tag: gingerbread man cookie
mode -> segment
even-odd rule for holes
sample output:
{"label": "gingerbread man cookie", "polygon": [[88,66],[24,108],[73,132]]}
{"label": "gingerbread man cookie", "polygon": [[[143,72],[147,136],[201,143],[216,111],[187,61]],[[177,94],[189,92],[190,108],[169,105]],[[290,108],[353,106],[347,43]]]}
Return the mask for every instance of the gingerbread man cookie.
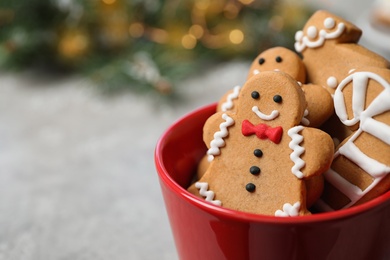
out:
{"label": "gingerbread man cookie", "polygon": [[361,30],[351,23],[326,11],[321,10],[313,14],[302,30],[297,32],[295,36],[295,50],[303,55],[303,61],[306,67],[308,82],[326,87],[329,92],[333,94],[341,80],[348,76],[351,69],[357,69],[363,66],[367,66],[383,68],[389,68],[390,64],[386,59],[358,44],[357,44],[362,34]]}
{"label": "gingerbread man cookie", "polygon": [[[307,105],[304,116],[301,123],[308,126],[318,127],[330,117],[334,113],[333,105],[333,101],[330,94],[322,86],[311,84],[304,84],[306,81],[306,71],[305,66],[301,58],[295,52],[283,47],[273,47],[259,54],[253,61],[248,74],[248,79],[253,76],[266,71],[282,71],[288,74],[301,83],[301,87],[305,94]],[[307,180],[307,205],[309,206],[316,202],[311,199],[317,199],[322,192],[323,176],[317,176]],[[227,92],[220,100],[217,107],[217,111],[234,111],[236,102],[240,92],[240,86],[235,86],[233,90]],[[206,156],[199,162],[197,173],[197,179],[200,179],[207,170],[209,163]]]}
{"label": "gingerbread man cookie", "polygon": [[352,71],[346,78],[341,81],[334,94],[335,111],[342,123],[351,128],[352,134],[338,146],[331,168],[324,175],[326,180],[324,193],[316,205],[322,210],[329,211],[357,205],[377,197],[390,189],[390,90],[390,70],[371,67]]}
{"label": "gingerbread man cookie", "polygon": [[305,180],[321,174],[329,168],[334,151],[331,137],[320,130],[299,125],[306,107],[304,94],[297,81],[284,72],[265,71],[250,78],[242,88],[238,97],[235,111],[218,112],[209,118],[205,124],[203,138],[209,149],[207,153],[210,165],[201,179],[189,187],[188,191],[197,196],[205,199],[211,203],[240,211],[279,216],[295,216],[309,214],[306,203],[306,191]]}

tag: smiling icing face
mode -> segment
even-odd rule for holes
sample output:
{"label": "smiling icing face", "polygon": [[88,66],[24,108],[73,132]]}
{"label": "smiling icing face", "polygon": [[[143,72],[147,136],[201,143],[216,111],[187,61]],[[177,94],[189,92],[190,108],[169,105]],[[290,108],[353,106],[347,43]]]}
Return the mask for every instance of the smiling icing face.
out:
{"label": "smiling icing face", "polygon": [[282,47],[275,47],[267,50],[259,54],[256,58],[252,63],[248,75],[248,79],[254,75],[261,73],[265,71],[282,71],[288,74],[299,82],[304,83],[306,80],[306,70],[304,65],[300,57],[294,52],[286,48]]}
{"label": "smiling icing face", "polygon": [[295,80],[283,72],[266,71],[258,75],[255,75],[249,79],[242,89],[238,100],[237,109],[237,115],[254,123],[266,123],[270,125],[283,125],[287,127],[291,127],[294,125],[299,124],[304,112],[304,107],[300,104],[305,104],[304,94],[299,85]]}

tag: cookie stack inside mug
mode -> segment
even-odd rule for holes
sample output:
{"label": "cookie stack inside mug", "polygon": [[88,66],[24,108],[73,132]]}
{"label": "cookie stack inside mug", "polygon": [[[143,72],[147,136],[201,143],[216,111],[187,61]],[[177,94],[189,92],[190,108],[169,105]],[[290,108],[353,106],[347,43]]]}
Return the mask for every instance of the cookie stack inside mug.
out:
{"label": "cookie stack inside mug", "polygon": [[246,212],[278,216],[296,216],[312,214],[312,207],[319,211],[333,211],[358,205],[381,195],[390,189],[390,80],[390,63],[385,58],[358,44],[362,31],[353,24],[331,13],[321,10],[313,14],[302,30],[295,34],[295,51],[280,47],[271,48],[259,54],[253,61],[248,71],[247,80],[243,86],[236,86],[219,99],[216,113],[206,121],[203,131],[203,139],[208,150],[199,164],[195,180],[188,188],[189,192],[216,205]]}

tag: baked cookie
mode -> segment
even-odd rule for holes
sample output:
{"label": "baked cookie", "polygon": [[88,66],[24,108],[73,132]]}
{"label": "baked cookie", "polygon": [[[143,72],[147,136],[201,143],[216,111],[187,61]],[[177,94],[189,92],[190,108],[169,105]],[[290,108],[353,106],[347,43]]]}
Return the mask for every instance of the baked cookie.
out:
{"label": "baked cookie", "polygon": [[307,72],[307,81],[311,83],[324,86],[332,95],[342,79],[348,76],[350,70],[365,66],[384,68],[389,68],[390,64],[385,58],[357,44],[362,34],[361,30],[351,23],[331,13],[322,10],[314,13],[304,26],[303,30],[299,31],[295,34],[295,50],[303,55],[303,59]]}
{"label": "baked cookie", "polygon": [[270,71],[275,70],[282,71],[288,74],[296,80],[302,83],[306,83],[306,71],[305,66],[298,54],[294,52],[287,48],[277,46],[266,50],[258,55],[253,61],[250,67],[247,78],[248,79],[254,75],[258,74],[264,71]]}
{"label": "baked cookie", "polygon": [[300,125],[306,106],[305,96],[297,81],[287,74],[282,72],[266,71],[250,78],[241,89],[236,105],[235,111],[217,112],[206,121],[204,128],[203,138],[208,148],[208,158],[210,164],[206,172],[201,179],[188,188],[189,192],[214,204],[241,211],[255,213],[279,216],[294,216],[310,214],[307,208],[306,189],[305,180],[320,175],[329,168],[334,152],[333,143],[329,135],[317,129],[306,127]]}
{"label": "baked cookie", "polygon": [[[291,76],[299,82],[304,92],[307,103],[307,107],[301,122],[304,126],[318,127],[324,123],[334,113],[332,96],[321,86],[313,84],[303,84],[306,80],[306,71],[304,63],[297,53],[289,49],[282,47],[273,47],[259,54],[252,63],[247,76],[248,79],[253,76],[265,71],[283,71]],[[233,111],[240,91],[240,86],[235,86],[232,90],[228,91],[219,101],[217,107],[217,111]],[[307,206],[309,207],[315,202],[311,198],[318,198],[323,190],[319,188],[323,185],[322,175],[307,181]],[[206,171],[209,164],[205,155],[199,163],[197,171],[196,179],[200,179]]]}
{"label": "baked cookie", "polygon": [[335,111],[340,120],[354,132],[338,146],[331,168],[325,174],[325,189],[317,205],[322,210],[335,210],[361,204],[382,194],[390,189],[390,90],[390,70],[371,67],[353,71],[341,81],[334,94]]}

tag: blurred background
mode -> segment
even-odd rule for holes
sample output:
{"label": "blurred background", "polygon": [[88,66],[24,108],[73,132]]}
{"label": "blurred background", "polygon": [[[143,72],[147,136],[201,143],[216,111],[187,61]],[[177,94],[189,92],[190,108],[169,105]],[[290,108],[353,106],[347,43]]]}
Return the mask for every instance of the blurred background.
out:
{"label": "blurred background", "polygon": [[390,1],[282,0],[186,0],[1,0],[0,8],[0,259],[177,259],[176,253],[153,162],[153,152],[157,140],[170,124],[191,110],[218,100],[227,90],[244,83],[250,62],[261,52],[271,47],[282,46],[293,49],[294,35],[316,9],[326,9],[354,23],[364,30],[361,44],[390,59]]}

